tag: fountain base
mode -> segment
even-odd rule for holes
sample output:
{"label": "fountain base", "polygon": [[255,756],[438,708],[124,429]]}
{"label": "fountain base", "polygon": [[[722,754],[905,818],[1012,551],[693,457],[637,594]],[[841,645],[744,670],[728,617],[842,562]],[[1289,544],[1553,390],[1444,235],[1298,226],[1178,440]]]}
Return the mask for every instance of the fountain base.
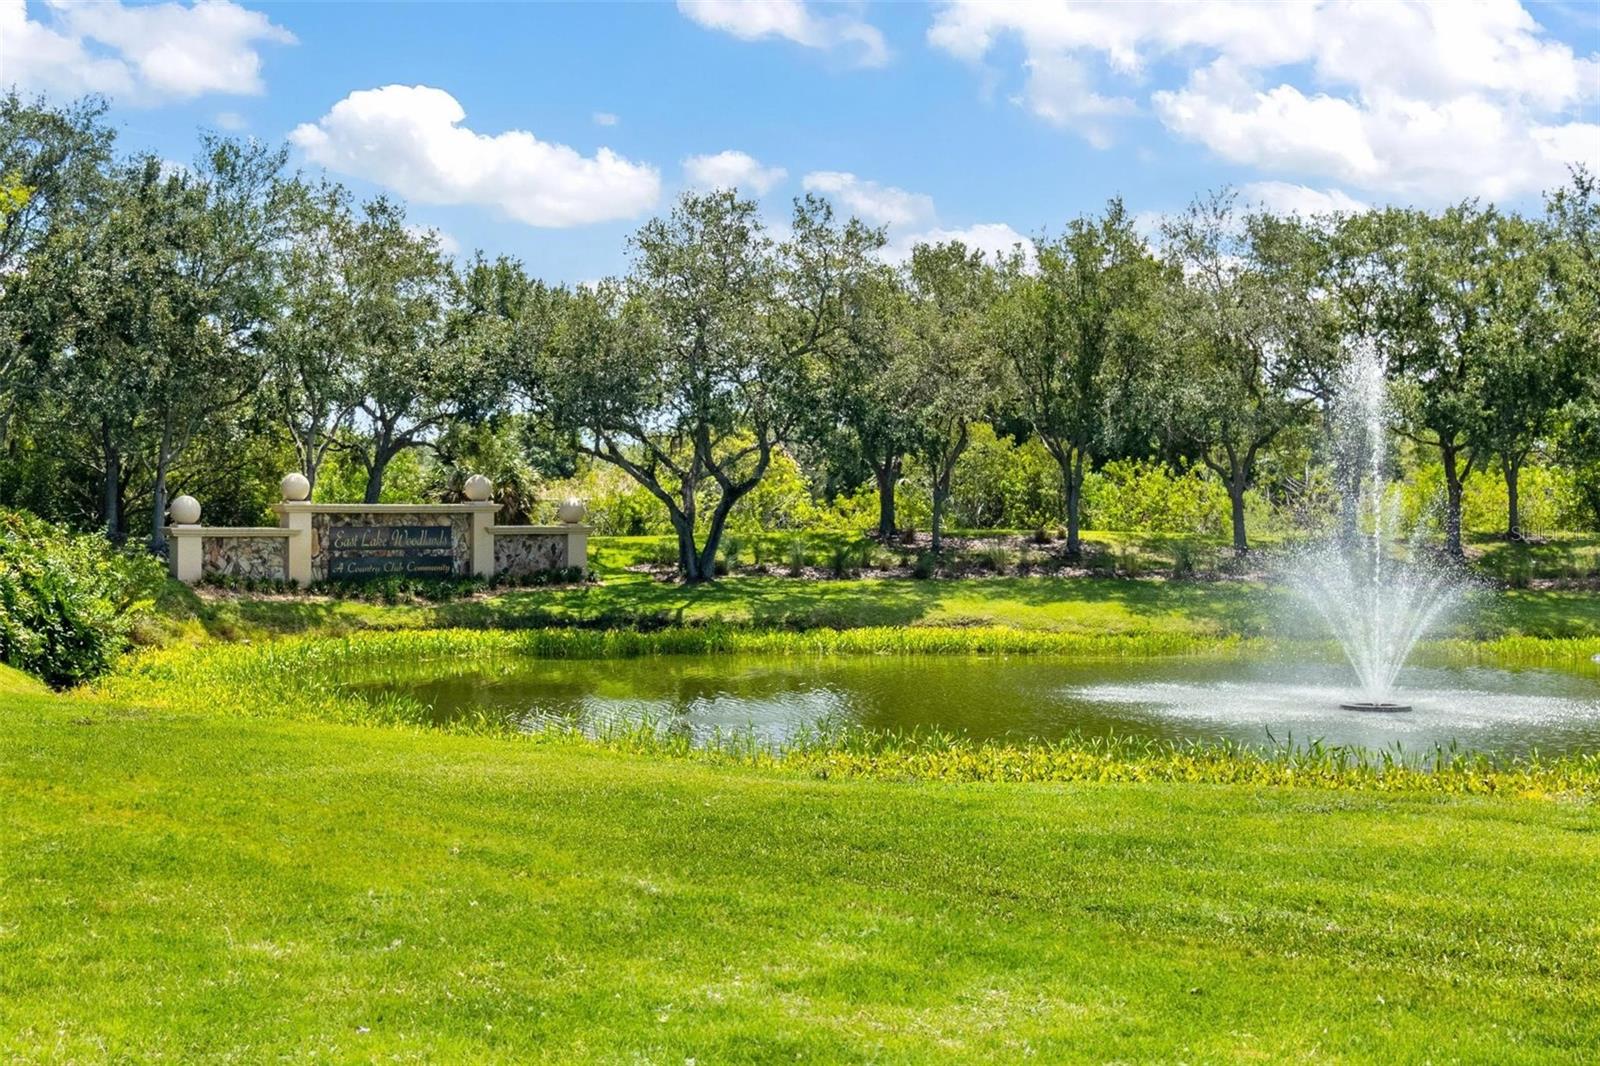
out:
{"label": "fountain base", "polygon": [[1376,713],[1387,713],[1408,712],[1412,710],[1412,705],[1387,702],[1346,702],[1339,705],[1341,709],[1361,712]]}

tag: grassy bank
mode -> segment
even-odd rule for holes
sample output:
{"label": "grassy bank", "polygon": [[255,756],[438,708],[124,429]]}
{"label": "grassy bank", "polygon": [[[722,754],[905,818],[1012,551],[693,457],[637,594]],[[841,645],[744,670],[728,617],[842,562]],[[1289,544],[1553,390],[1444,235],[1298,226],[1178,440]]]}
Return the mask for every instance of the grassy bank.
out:
{"label": "grassy bank", "polygon": [[667,1062],[1077,1060],[1583,1061],[1600,1041],[1600,822],[1588,801],[1331,793],[1312,789],[1170,784],[1006,785],[845,781],[552,744],[214,715],[203,689],[185,707],[143,708],[124,700],[52,696],[17,680],[0,703],[0,948],[0,1053],[10,1060],[305,1057]]}
{"label": "grassy bank", "polygon": [[[371,629],[504,628],[573,625],[593,627],[715,624],[790,629],[890,626],[975,626],[1090,634],[1167,634],[1200,638],[1282,636],[1315,637],[1317,631],[1282,591],[1259,583],[1080,577],[1002,577],[947,580],[878,579],[804,580],[779,577],[735,577],[696,589],[621,573],[593,586],[516,590],[443,603],[385,604],[318,597],[237,595],[169,588],[160,615],[143,636],[146,642],[259,639],[291,633],[339,634]],[[1507,637],[1578,638],[1600,636],[1600,595],[1591,592],[1554,590],[1484,590],[1474,595],[1443,635],[1465,640]]]}

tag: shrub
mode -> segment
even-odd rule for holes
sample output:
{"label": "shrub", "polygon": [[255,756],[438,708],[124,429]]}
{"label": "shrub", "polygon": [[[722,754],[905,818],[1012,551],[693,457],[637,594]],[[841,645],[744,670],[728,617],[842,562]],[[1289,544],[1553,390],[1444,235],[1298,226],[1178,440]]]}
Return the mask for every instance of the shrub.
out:
{"label": "shrub", "polygon": [[53,686],[65,687],[102,675],[126,646],[133,621],[150,607],[165,575],[161,561],[140,553],[116,549],[100,535],[77,535],[23,512],[0,509],[0,661],[38,676]]}
{"label": "shrub", "polygon": [[738,568],[743,553],[744,541],[742,537],[726,533],[722,539],[721,550],[721,560],[719,573],[726,573]]}
{"label": "shrub", "polygon": [[1124,460],[1107,463],[1103,470],[1086,477],[1084,488],[1084,518],[1086,528],[1135,532],[1220,534],[1227,528],[1229,503],[1224,486],[1201,467],[1187,467],[1176,471],[1162,464]]}
{"label": "shrub", "polygon": [[976,554],[976,559],[981,566],[997,574],[1005,574],[1011,562],[1011,554],[1005,547],[997,545],[990,545],[979,550]]}
{"label": "shrub", "polygon": [[797,577],[801,575],[807,563],[806,540],[803,536],[796,536],[790,540],[787,551],[788,559],[788,572],[791,577]]}
{"label": "shrub", "polygon": [[1179,540],[1172,544],[1171,549],[1173,560],[1173,577],[1189,577],[1194,575],[1197,569],[1194,549],[1187,541]]}
{"label": "shrub", "polygon": [[849,575],[853,559],[858,558],[858,553],[852,552],[851,547],[842,540],[836,539],[829,544],[828,553],[830,571],[835,578],[842,579]]}

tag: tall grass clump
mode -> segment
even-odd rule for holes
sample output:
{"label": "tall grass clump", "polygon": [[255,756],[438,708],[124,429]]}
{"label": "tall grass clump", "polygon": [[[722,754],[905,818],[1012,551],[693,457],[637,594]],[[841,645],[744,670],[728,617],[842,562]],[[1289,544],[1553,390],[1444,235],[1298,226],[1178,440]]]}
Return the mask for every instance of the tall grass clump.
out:
{"label": "tall grass clump", "polygon": [[595,740],[603,745],[633,751],[785,770],[818,778],[964,782],[1106,783],[1170,782],[1405,793],[1505,795],[1537,798],[1600,796],[1600,754],[1588,753],[1549,758],[1537,755],[1502,757],[1442,747],[1418,753],[1311,744],[1259,749],[1232,743],[1076,735],[1053,742],[976,742],[942,733],[896,734],[853,731],[807,735],[785,744],[764,746],[744,738],[692,747],[673,737],[656,738],[637,730]]}

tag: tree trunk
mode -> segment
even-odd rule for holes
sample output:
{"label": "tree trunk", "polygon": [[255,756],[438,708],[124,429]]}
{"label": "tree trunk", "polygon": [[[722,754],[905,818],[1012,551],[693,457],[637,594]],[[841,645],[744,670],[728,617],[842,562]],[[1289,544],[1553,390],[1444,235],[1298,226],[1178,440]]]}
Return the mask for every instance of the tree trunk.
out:
{"label": "tree trunk", "polygon": [[694,541],[694,523],[692,517],[676,514],[672,514],[671,519],[678,542],[679,573],[685,584],[698,584],[706,579],[700,564],[700,557]]}
{"label": "tree trunk", "polygon": [[153,489],[153,509],[150,548],[153,553],[165,556],[167,548],[166,532],[167,482],[171,459],[171,425],[169,420],[164,425],[158,453]]}
{"label": "tree trunk", "polygon": [[375,452],[374,461],[368,469],[368,476],[364,492],[363,502],[369,504],[375,504],[379,502],[383,486],[383,482],[387,466],[392,457],[380,450]]}
{"label": "tree trunk", "polygon": [[929,464],[936,467],[933,488],[932,526],[931,549],[936,554],[942,552],[943,541],[942,532],[944,504],[949,494],[954,469],[969,441],[969,426],[962,424],[954,445],[942,463]]}
{"label": "tree trunk", "polygon": [[314,432],[301,447],[301,472],[307,481],[308,486],[307,501],[312,499],[321,463],[321,457],[317,449]]}
{"label": "tree trunk", "polygon": [[1457,445],[1440,444],[1441,460],[1446,482],[1445,545],[1446,552],[1457,559],[1464,558],[1462,538],[1462,511],[1463,479],[1457,464],[1459,449]]}
{"label": "tree trunk", "polygon": [[106,537],[114,543],[120,543],[120,459],[109,422],[102,422],[102,443],[104,470],[103,489],[103,507]]}
{"label": "tree trunk", "polygon": [[1069,461],[1063,466],[1067,537],[1066,549],[1069,556],[1081,555],[1080,525],[1080,511],[1084,456],[1081,449],[1075,448],[1071,450]]}
{"label": "tree trunk", "polygon": [[731,491],[725,488],[723,497],[714,511],[707,532],[706,539],[700,550],[697,570],[702,581],[714,580],[716,575],[716,555],[731,508],[744,493]]}
{"label": "tree trunk", "polygon": [[1506,536],[1509,541],[1520,541],[1524,539],[1520,521],[1519,490],[1520,460],[1507,457],[1502,459],[1502,465],[1507,493],[1507,525]]}
{"label": "tree trunk", "polygon": [[887,540],[893,537],[896,531],[896,505],[895,494],[902,461],[900,457],[896,456],[882,464],[874,466],[879,502],[879,515],[877,531],[880,538]]}
{"label": "tree trunk", "polygon": [[1245,496],[1247,481],[1241,470],[1229,479],[1228,486],[1231,507],[1232,545],[1235,552],[1241,554],[1248,552],[1245,510]]}

